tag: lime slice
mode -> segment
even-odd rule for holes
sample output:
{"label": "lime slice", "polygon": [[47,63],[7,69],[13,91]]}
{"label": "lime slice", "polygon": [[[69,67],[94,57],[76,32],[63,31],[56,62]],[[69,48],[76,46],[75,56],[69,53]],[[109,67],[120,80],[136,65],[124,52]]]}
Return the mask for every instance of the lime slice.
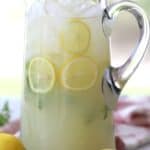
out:
{"label": "lime slice", "polygon": [[83,22],[78,19],[73,19],[69,21],[67,25],[65,25],[65,27],[62,33],[61,34],[61,45],[63,49],[70,53],[77,54],[79,54],[85,52],[87,50],[88,50],[89,45],[90,41],[90,34],[89,27]]}
{"label": "lime slice", "polygon": [[82,90],[86,90],[92,87],[95,83],[97,79],[98,73],[98,71],[97,64],[90,59],[91,58],[85,57],[80,57],[75,59],[70,62],[67,63],[63,69],[62,74],[62,78],[61,76],[62,83],[64,87],[70,90],[78,90],[78,91]]}
{"label": "lime slice", "polygon": [[49,62],[46,58],[40,57],[36,57],[32,59],[29,64],[28,71],[28,77],[30,88],[31,88],[33,92],[37,93],[44,94],[50,91],[54,85],[55,81],[55,71],[53,66],[52,63]]}

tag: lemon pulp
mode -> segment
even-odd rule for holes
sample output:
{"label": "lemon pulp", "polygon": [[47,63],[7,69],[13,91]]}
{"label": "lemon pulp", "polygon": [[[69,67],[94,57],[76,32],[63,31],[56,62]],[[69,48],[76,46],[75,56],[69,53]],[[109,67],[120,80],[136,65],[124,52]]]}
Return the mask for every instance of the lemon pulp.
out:
{"label": "lemon pulp", "polygon": [[83,22],[78,19],[71,19],[65,26],[65,27],[61,33],[61,45],[64,50],[70,53],[74,54],[78,54],[82,53],[87,50],[88,50],[89,45],[90,41],[90,31],[88,26]]}
{"label": "lemon pulp", "polygon": [[98,74],[98,70],[97,65],[94,61],[87,57],[81,57],[74,59],[66,64],[62,71],[62,78],[61,76],[62,83],[64,87],[70,90],[85,90],[91,88],[95,83],[97,79]]}
{"label": "lemon pulp", "polygon": [[33,92],[38,93],[44,94],[50,91],[54,85],[55,81],[55,72],[54,68],[52,64],[48,59],[41,57],[36,57],[32,59],[29,64],[28,71],[28,78],[30,87]]}

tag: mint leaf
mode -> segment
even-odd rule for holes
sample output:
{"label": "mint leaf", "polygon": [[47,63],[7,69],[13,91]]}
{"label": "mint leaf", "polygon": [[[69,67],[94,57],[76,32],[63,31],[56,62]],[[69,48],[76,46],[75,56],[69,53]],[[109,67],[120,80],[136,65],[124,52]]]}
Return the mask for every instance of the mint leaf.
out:
{"label": "mint leaf", "polygon": [[5,103],[1,111],[0,112],[0,126],[2,126],[8,122],[10,118],[10,110],[8,102],[5,102]]}
{"label": "mint leaf", "polygon": [[104,113],[104,120],[106,120],[108,116],[108,108],[105,104]]}

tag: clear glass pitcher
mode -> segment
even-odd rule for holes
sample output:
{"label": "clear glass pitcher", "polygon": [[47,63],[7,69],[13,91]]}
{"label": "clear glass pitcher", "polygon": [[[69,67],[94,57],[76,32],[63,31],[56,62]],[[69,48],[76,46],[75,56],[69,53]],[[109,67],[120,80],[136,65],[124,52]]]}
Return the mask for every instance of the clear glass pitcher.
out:
{"label": "clear glass pitcher", "polygon": [[[119,95],[123,87],[137,67],[144,55],[149,39],[149,25],[147,17],[141,8],[137,5],[128,1],[118,2],[108,7],[105,0],[98,1],[90,0],[46,0],[38,1],[33,2],[26,12],[26,45],[24,77],[24,99],[22,103],[21,132],[21,137],[27,150],[111,150],[115,150],[114,133],[114,129],[112,116],[112,112],[115,107]],[[110,39],[112,25],[120,11],[128,11],[134,15],[137,20],[141,34],[138,45],[129,57],[125,64],[118,68],[112,67],[110,63],[109,39]]]}

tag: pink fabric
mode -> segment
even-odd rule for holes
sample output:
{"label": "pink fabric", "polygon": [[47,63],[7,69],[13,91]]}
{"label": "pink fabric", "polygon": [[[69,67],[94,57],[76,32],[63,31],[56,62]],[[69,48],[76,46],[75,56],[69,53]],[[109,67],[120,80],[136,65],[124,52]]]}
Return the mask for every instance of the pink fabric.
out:
{"label": "pink fabric", "polygon": [[139,146],[149,143],[150,143],[150,98],[148,97],[138,97],[140,98],[134,97],[123,97],[119,99],[118,105],[116,110],[114,113],[114,120],[116,129],[115,134],[121,138],[125,144],[126,145],[126,149],[135,149]]}
{"label": "pink fabric", "polygon": [[9,123],[2,127],[0,127],[0,132],[10,133],[11,134],[15,134],[19,131],[20,127],[20,121],[19,120],[15,120],[10,122]]}

